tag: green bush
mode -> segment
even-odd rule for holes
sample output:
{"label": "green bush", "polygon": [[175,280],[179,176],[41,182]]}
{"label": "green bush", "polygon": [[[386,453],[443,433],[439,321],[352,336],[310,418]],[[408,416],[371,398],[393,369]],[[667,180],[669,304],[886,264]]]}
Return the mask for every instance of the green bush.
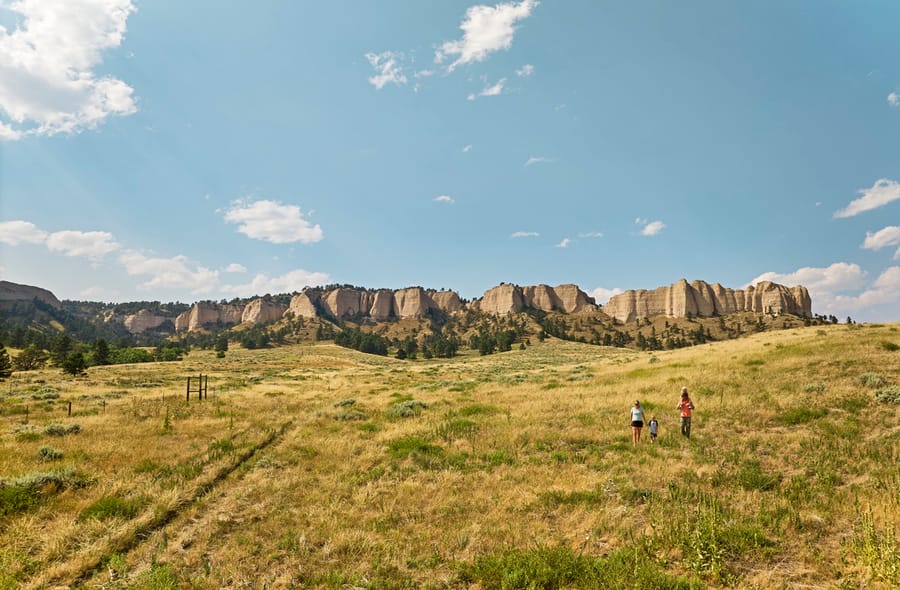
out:
{"label": "green bush", "polygon": [[55,448],[48,446],[43,446],[38,450],[38,455],[40,460],[45,462],[50,461],[59,460],[63,458],[63,453]]}
{"label": "green bush", "polygon": [[859,383],[866,387],[873,388],[877,388],[882,387],[886,384],[886,380],[880,374],[872,373],[865,373],[859,376]]}
{"label": "green bush", "polygon": [[890,341],[882,341],[880,344],[883,349],[887,351],[892,352],[900,350],[900,345]]}
{"label": "green bush", "polygon": [[814,383],[809,383],[803,386],[803,391],[806,393],[823,393],[826,389],[825,383],[820,382],[816,382]]}
{"label": "green bush", "polygon": [[14,479],[0,480],[0,517],[7,515],[29,510],[39,504],[51,495],[65,489],[75,489],[85,487],[90,484],[90,479],[71,468],[46,472],[40,472],[27,474]]}
{"label": "green bush", "polygon": [[388,417],[401,418],[417,416],[422,410],[428,408],[427,404],[418,400],[410,399],[394,404],[388,412]]}
{"label": "green bush", "polygon": [[64,436],[72,434],[76,434],[80,432],[80,425],[74,424],[65,425],[57,423],[52,423],[45,427],[44,433],[51,436]]}
{"label": "green bush", "polygon": [[345,399],[334,403],[334,407],[348,407],[352,406],[356,404],[356,400],[354,399]]}
{"label": "green bush", "polygon": [[362,411],[354,409],[346,409],[341,411],[334,414],[333,419],[340,421],[352,421],[365,420],[369,417]]}
{"label": "green bush", "polygon": [[823,417],[828,414],[828,410],[824,408],[795,407],[786,410],[782,412],[776,417],[776,421],[781,424],[790,426],[795,425],[804,424]]}

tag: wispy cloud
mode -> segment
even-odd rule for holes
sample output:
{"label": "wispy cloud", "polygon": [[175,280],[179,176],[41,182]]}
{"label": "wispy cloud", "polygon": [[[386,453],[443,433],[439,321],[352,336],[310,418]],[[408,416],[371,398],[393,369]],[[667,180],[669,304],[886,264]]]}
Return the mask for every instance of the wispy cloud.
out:
{"label": "wispy cloud", "polygon": [[534,70],[534,66],[531,64],[525,64],[520,68],[516,70],[516,75],[520,77],[529,77],[533,74]]}
{"label": "wispy cloud", "polygon": [[560,248],[566,248],[570,245],[571,241],[569,238],[563,238],[561,242],[555,245],[555,247]]}
{"label": "wispy cloud", "polygon": [[451,196],[447,195],[441,195],[434,198],[435,203],[436,202],[449,204],[453,204],[455,201]]}
{"label": "wispy cloud", "polygon": [[86,232],[68,230],[51,233],[47,237],[46,244],[48,249],[53,252],[59,252],[70,257],[85,257],[95,261],[107,254],[117,250],[121,247],[115,240],[112,234],[98,231]]}
{"label": "wispy cloud", "polygon": [[589,232],[587,233],[582,233],[578,234],[579,239],[580,238],[601,238],[605,235],[601,232]]}
{"label": "wispy cloud", "polygon": [[887,101],[890,106],[895,107],[900,106],[900,95],[896,92],[891,92],[887,97]]}
{"label": "wispy cloud", "polygon": [[248,268],[238,263],[232,263],[227,266],[224,270],[224,272],[231,273],[246,273]]}
{"label": "wispy cloud", "polygon": [[597,287],[589,293],[594,299],[597,304],[604,305],[607,303],[612,296],[617,295],[623,292],[623,290],[619,288],[607,289],[608,288]]}
{"label": "wispy cloud", "polygon": [[374,53],[370,52],[365,55],[371,66],[376,70],[376,74],[367,80],[377,89],[380,90],[386,85],[390,83],[397,85],[403,85],[407,83],[407,79],[402,70],[400,64],[403,58],[402,54],[390,51],[386,51],[381,53]]}
{"label": "wispy cloud", "polygon": [[538,0],[524,0],[518,3],[502,3],[494,6],[478,5],[469,8],[460,26],[464,34],[461,40],[444,42],[435,53],[435,63],[442,63],[448,59],[454,59],[447,67],[447,71],[451,72],[460,65],[483,61],[493,52],[509,49],[512,45],[517,23],[529,16],[538,4]]}
{"label": "wispy cloud", "polygon": [[265,293],[279,293],[301,291],[304,287],[319,286],[329,284],[331,279],[329,274],[320,272],[309,272],[302,269],[297,269],[280,276],[271,277],[263,273],[258,274],[248,283],[236,285],[223,285],[221,291],[227,293],[245,297]]}
{"label": "wispy cloud", "polygon": [[498,82],[491,86],[485,87],[482,91],[477,94],[469,94],[467,99],[471,101],[478,97],[499,96],[502,92],[507,78],[501,78]]}
{"label": "wispy cloud", "polygon": [[547,157],[541,156],[530,156],[523,165],[526,167],[541,163],[547,163],[552,161],[552,159]]}
{"label": "wispy cloud", "polygon": [[223,216],[228,223],[238,223],[238,231],[251,238],[281,244],[300,242],[306,244],[317,242],[323,239],[324,235],[319,224],[313,225],[305,219],[299,206],[282,204],[272,200],[262,200],[249,203],[238,201]]}
{"label": "wispy cloud", "polygon": [[0,243],[4,243],[8,245],[15,246],[22,244],[43,244],[47,237],[48,233],[37,228],[33,223],[19,220],[12,221],[0,222]]}
{"label": "wispy cloud", "polygon": [[[900,245],[900,227],[896,226],[888,226],[874,233],[868,232],[861,248],[876,250],[886,247]],[[894,253],[894,259],[900,259],[900,248]]]}
{"label": "wispy cloud", "polygon": [[514,238],[540,237],[538,232],[524,231],[516,231],[509,237]]}
{"label": "wispy cloud", "polygon": [[119,256],[119,261],[124,267],[127,273],[132,276],[150,276],[148,280],[138,286],[143,289],[165,288],[180,289],[188,289],[195,294],[210,293],[217,287],[219,272],[196,264],[183,256],[178,256],[171,258],[151,258],[134,251],[127,251]]}
{"label": "wispy cloud", "polygon": [[473,147],[473,145],[472,144],[468,144],[462,148],[462,152],[466,153],[470,151]]}
{"label": "wispy cloud", "polygon": [[887,179],[879,179],[871,188],[865,189],[859,189],[857,192],[862,196],[850,202],[847,207],[834,213],[834,218],[845,218],[854,216],[867,211],[881,207],[893,201],[900,199],[900,183]]}
{"label": "wispy cloud", "polygon": [[15,2],[3,2],[2,6],[18,15],[17,25],[10,31],[0,27],[0,109],[0,139],[15,140],[32,135],[46,136],[61,133],[75,133],[96,127],[111,115],[129,115],[137,111],[132,88],[123,81],[108,75],[98,76],[94,69],[102,62],[103,53],[120,45],[126,32],[128,16],[136,10],[131,0],[22,0]]}
{"label": "wispy cloud", "polygon": [[642,236],[653,236],[659,234],[667,225],[661,221],[648,221],[647,219],[637,218],[635,220],[635,224],[643,226],[640,232]]}

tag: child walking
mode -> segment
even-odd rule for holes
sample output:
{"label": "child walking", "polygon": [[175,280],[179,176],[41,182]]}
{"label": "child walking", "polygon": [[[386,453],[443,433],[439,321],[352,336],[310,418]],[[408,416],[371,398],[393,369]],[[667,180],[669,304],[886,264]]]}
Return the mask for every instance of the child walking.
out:
{"label": "child walking", "polygon": [[658,434],[658,426],[659,428],[658,422],[654,415],[651,416],[649,423],[649,428],[651,439],[650,441],[652,445],[657,438]]}

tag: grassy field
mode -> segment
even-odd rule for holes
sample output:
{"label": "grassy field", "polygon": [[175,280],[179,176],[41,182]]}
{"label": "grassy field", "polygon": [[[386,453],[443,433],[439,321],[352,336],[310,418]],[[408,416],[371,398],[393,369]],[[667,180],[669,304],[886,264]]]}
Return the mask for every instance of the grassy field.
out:
{"label": "grassy field", "polygon": [[[646,353],[550,340],[508,353],[413,362],[368,356],[326,344],[226,353],[194,351],[183,362],[91,368],[86,378],[68,379],[58,370],[17,373],[0,387],[0,588],[719,588],[900,588],[900,325],[841,325],[759,333],[747,338],[667,352]],[[659,443],[632,446],[628,409],[636,398],[660,420]],[[688,386],[697,407],[690,441],[680,436],[675,406],[682,384]],[[209,399],[185,401],[186,376],[209,374]]]}

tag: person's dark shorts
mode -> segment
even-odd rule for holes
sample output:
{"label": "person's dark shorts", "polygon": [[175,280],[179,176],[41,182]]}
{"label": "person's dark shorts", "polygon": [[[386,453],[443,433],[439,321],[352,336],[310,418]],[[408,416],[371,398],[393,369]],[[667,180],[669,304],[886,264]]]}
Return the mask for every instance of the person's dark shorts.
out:
{"label": "person's dark shorts", "polygon": [[637,428],[642,428],[643,426],[643,421],[632,421],[632,427]]}

